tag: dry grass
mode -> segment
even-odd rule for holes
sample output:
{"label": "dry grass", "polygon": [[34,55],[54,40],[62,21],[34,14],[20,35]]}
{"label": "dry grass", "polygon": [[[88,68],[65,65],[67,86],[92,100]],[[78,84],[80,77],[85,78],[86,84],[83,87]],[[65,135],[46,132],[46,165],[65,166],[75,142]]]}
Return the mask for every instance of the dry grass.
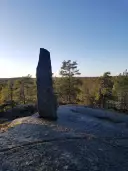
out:
{"label": "dry grass", "polygon": [[4,132],[8,130],[10,122],[9,124],[9,122],[5,122],[5,123],[0,124],[0,132]]}

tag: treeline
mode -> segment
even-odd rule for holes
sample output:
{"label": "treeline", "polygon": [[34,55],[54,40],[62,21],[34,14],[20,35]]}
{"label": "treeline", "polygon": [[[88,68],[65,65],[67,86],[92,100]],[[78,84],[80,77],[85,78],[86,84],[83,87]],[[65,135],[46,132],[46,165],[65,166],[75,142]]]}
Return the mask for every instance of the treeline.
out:
{"label": "treeline", "polygon": [[[53,83],[54,91],[58,99],[58,103],[61,104],[80,104],[87,105],[92,107],[107,108],[112,108],[123,112],[128,111],[128,73],[126,69],[122,74],[114,77],[112,77],[110,72],[105,72],[101,77],[85,78],[80,77],[80,73],[79,71],[77,62],[75,61],[67,60],[69,61],[63,61],[60,70],[60,77],[54,77],[54,73],[53,76]],[[0,104],[4,104],[10,102],[12,107],[18,104],[28,104],[33,103],[35,104],[37,100],[36,93],[37,92],[36,87],[36,79],[33,79],[30,74],[28,76],[20,78],[14,79],[10,79],[7,81],[1,80],[0,85]]]}
{"label": "treeline", "polygon": [[71,103],[75,103],[87,105],[92,107],[107,108],[112,108],[119,111],[123,112],[128,111],[128,73],[126,69],[122,74],[117,75],[119,76],[112,77],[110,72],[105,72],[101,77],[91,78],[82,78],[76,76],[80,74],[78,67],[78,64],[75,62],[71,62],[70,60],[68,61],[64,61],[60,70],[60,78],[54,78],[54,87],[58,97],[58,100],[60,104]]}
{"label": "treeline", "polygon": [[0,83],[0,104],[11,104],[11,107],[13,107],[18,104],[23,104],[36,103],[37,99],[36,94],[36,80],[31,77],[31,75],[27,75],[27,76],[15,79],[3,80]]}

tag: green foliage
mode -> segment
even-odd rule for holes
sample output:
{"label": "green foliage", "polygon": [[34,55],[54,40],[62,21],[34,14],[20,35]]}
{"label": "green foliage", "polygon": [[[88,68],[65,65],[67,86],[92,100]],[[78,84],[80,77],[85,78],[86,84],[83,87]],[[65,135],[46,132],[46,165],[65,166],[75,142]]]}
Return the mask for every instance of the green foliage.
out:
{"label": "green foliage", "polygon": [[66,61],[64,61],[62,62],[62,66],[60,71],[60,75],[64,77],[64,76],[67,77],[72,77],[78,75],[80,75],[80,73],[78,69],[77,68],[78,65],[76,61],[73,61],[73,62],[70,60]]}
{"label": "green foliage", "polygon": [[82,104],[89,105],[93,106],[96,102],[97,94],[98,94],[99,84],[99,79],[97,78],[84,78],[80,79],[82,80],[81,88],[80,86],[81,91],[79,95],[79,102]]}
{"label": "green foliage", "polygon": [[105,72],[102,77],[99,78],[100,82],[99,95],[98,94],[99,99],[98,100],[99,106],[104,108],[106,104],[107,100],[112,98],[112,94],[113,82],[111,78],[111,73],[109,72]]}
{"label": "green foliage", "polygon": [[2,88],[1,93],[1,101],[0,99],[1,103],[2,103],[7,100],[8,100],[8,86],[6,85]]}
{"label": "green foliage", "polygon": [[80,75],[80,73],[78,69],[77,70],[78,65],[76,61],[73,61],[73,62],[70,60],[66,61],[63,61],[62,64],[60,72],[61,77],[62,75],[60,83],[58,85],[58,93],[61,100],[65,102],[63,103],[76,103],[77,99],[77,94],[78,94],[80,90],[78,86],[80,83],[79,79],[74,76]]}
{"label": "green foliage", "polygon": [[[67,61],[63,61],[61,66],[60,73],[61,77],[53,77],[53,85],[54,91],[57,96],[59,104],[77,103],[92,106],[96,106],[106,108],[109,101],[109,105],[111,104],[116,105],[116,108],[120,108],[127,109],[128,111],[128,73],[126,69],[122,74],[118,75],[120,76],[112,77],[110,72],[106,72],[100,77],[88,77],[84,78],[80,77],[76,77],[81,74],[80,73],[78,69],[78,64],[74,61],[69,60]],[[15,79],[9,79],[8,81],[6,80],[0,82],[0,105],[2,105],[7,102],[12,101],[13,103],[11,104],[25,104],[36,103],[37,99],[36,79],[32,79],[31,75],[27,75],[27,76]]]}
{"label": "green foliage", "polygon": [[[24,104],[31,101],[31,97],[32,97],[35,95],[36,91],[36,86],[33,79],[32,79],[30,75],[28,75],[28,76],[20,78],[21,79],[17,80],[15,85],[16,89],[17,97],[20,102],[20,103],[24,103]],[[34,99],[33,100],[36,98],[34,96]]]}
{"label": "green foliage", "polygon": [[125,73],[124,71],[122,75],[121,73],[120,75],[116,77],[113,88],[113,95],[116,97],[115,100],[118,100],[120,103],[121,108],[126,109],[128,110],[128,73],[126,69]]}
{"label": "green foliage", "polygon": [[29,75],[24,77],[23,77],[13,80],[11,79],[5,83],[3,84],[5,85],[0,86],[0,102],[1,104],[6,102],[7,101],[14,101],[20,104],[31,103],[35,103],[37,99],[36,96],[37,92],[36,94],[36,80],[30,77],[32,76]]}

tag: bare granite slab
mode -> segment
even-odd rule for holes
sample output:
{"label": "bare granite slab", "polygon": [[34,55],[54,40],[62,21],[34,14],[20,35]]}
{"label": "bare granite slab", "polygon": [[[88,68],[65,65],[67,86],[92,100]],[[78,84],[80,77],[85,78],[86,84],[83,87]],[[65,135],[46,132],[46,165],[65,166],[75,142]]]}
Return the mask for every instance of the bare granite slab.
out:
{"label": "bare granite slab", "polygon": [[[96,109],[94,110],[88,108],[84,108],[79,106],[74,106],[68,105],[66,106],[60,106],[58,110],[58,121],[47,121],[43,119],[39,118],[38,113],[28,117],[21,118],[14,120],[9,124],[8,129],[4,132],[0,132],[0,171],[43,171],[99,171],[128,171],[128,137],[127,116],[123,115],[119,123],[119,117],[117,122],[112,122],[108,122],[97,117],[99,114]],[[124,126],[120,125],[120,122],[124,123]],[[112,119],[115,115],[113,112]]]}

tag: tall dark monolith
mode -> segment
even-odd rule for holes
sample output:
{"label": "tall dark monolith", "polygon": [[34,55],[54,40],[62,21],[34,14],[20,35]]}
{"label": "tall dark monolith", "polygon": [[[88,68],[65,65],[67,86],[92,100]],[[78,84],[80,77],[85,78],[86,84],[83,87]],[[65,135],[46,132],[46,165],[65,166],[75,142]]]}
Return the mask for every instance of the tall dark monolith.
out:
{"label": "tall dark monolith", "polygon": [[40,47],[39,61],[38,63],[36,75],[37,79],[37,94],[38,106],[38,110],[40,117],[51,120],[56,120],[57,118],[57,102],[53,91],[52,78],[52,72],[50,56],[50,52],[45,49],[41,48]]}

